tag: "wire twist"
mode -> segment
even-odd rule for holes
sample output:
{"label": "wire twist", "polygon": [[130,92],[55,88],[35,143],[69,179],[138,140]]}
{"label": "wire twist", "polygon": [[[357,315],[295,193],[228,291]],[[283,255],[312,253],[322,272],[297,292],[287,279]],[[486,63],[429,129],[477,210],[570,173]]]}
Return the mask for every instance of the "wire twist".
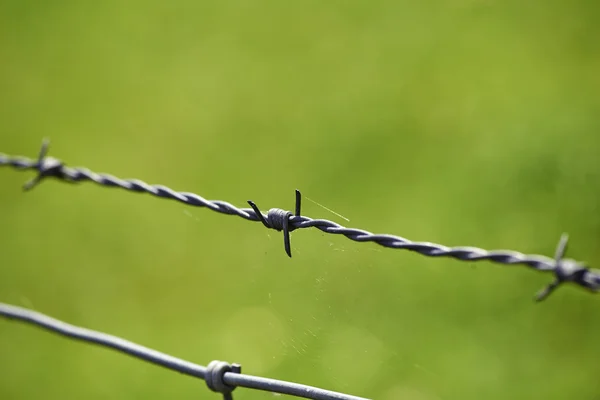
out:
{"label": "wire twist", "polygon": [[300,215],[301,195],[297,189],[295,213],[277,208],[270,209],[267,214],[262,213],[254,202],[248,201],[251,208],[239,208],[227,202],[218,200],[208,200],[196,194],[187,192],[178,192],[161,185],[152,185],[137,179],[121,179],[108,174],[96,173],[84,167],[68,167],[58,160],[46,156],[50,142],[44,140],[38,159],[34,160],[23,157],[13,157],[0,153],[0,165],[11,166],[20,170],[35,169],[39,173],[25,185],[24,189],[29,190],[46,178],[52,177],[65,182],[76,183],[84,181],[90,181],[106,187],[116,187],[135,192],[144,192],[157,197],[175,200],[188,205],[199,207],[205,207],[222,214],[235,215],[250,221],[260,221],[267,228],[283,231],[285,252],[291,257],[290,234],[293,230],[314,227],[326,233],[341,235],[358,242],[374,242],[384,247],[409,250],[429,257],[448,257],[464,261],[479,261],[484,260],[507,265],[525,265],[535,270],[554,273],[554,281],[535,296],[536,301],[543,300],[561,284],[569,282],[595,293],[600,290],[600,270],[591,269],[584,263],[571,259],[563,258],[567,248],[568,236],[564,233],[560,239],[554,259],[540,255],[528,255],[514,251],[502,250],[489,251],[475,247],[450,247],[428,242],[415,242],[399,236],[384,234],[375,234],[365,230],[346,227],[325,219],[314,219]]}

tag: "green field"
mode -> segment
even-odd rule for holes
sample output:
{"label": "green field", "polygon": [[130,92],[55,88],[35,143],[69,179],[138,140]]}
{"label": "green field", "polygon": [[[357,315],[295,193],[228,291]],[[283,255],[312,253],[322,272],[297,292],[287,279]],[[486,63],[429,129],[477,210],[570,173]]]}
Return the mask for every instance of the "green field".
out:
{"label": "green field", "polygon": [[[301,214],[375,232],[395,234],[414,240],[551,255],[562,232],[570,233],[569,256],[600,268],[600,3],[589,1],[336,1],[36,2],[4,0],[0,2],[0,152],[35,157],[44,136],[51,139],[50,154],[70,165],[165,185],[243,207],[252,199],[266,212],[271,207],[293,209],[295,188],[306,196]],[[600,298],[573,286],[564,286],[543,303],[533,303],[534,294],[552,280],[552,275],[488,262],[469,263],[390,249],[308,229],[292,233],[293,259],[284,254],[282,234],[243,219],[144,195],[89,184],[69,185],[50,180],[25,194],[20,186],[34,174],[0,168],[0,302],[29,307],[74,324],[105,331],[200,364],[216,359],[241,363],[245,373],[298,382],[365,397],[384,400],[600,399]],[[103,349],[71,341],[19,323],[0,320],[0,399],[219,399],[203,382]],[[272,394],[237,388],[234,399],[272,399]],[[315,203],[344,216],[349,222]]]}

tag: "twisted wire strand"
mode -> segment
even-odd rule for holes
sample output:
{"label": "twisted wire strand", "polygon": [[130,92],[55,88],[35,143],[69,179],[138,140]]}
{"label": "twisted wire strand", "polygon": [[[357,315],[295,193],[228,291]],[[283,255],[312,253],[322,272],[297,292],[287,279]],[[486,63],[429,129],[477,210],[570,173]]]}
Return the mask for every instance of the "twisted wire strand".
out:
{"label": "twisted wire strand", "polygon": [[[485,250],[480,248],[463,246],[449,247],[434,243],[413,241],[399,236],[384,234],[376,234],[362,229],[348,228],[329,220],[315,219],[300,215],[300,193],[296,191],[296,214],[275,207],[266,214],[262,213],[254,203],[249,201],[252,208],[239,208],[227,202],[218,200],[208,200],[196,194],[187,192],[179,192],[162,185],[149,184],[137,179],[121,179],[109,174],[97,173],[83,167],[68,167],[55,158],[46,157],[49,143],[44,141],[38,160],[34,160],[23,157],[14,157],[0,153],[0,165],[11,166],[20,170],[35,169],[39,172],[34,179],[25,185],[25,189],[29,189],[46,177],[52,177],[71,183],[90,181],[105,187],[115,187],[139,193],[147,193],[157,197],[175,200],[188,205],[199,207],[205,207],[217,212],[229,215],[235,215],[251,221],[260,221],[268,228],[284,231],[285,247],[287,253],[291,257],[289,234],[293,230],[313,227],[330,234],[342,235],[355,242],[373,242],[384,247],[409,250],[429,257],[448,257],[464,261],[477,261],[486,260],[496,263],[508,265],[524,265],[538,271],[552,272],[555,276],[555,281],[538,293],[536,299],[541,300],[548,296],[556,287],[565,282],[572,282],[592,292],[600,291],[600,270],[592,270],[583,263],[570,259],[563,259],[564,252],[559,256],[552,258],[541,255],[524,254],[519,252],[506,250]],[[564,242],[565,251],[567,238],[564,234],[558,247]]]}
{"label": "twisted wire strand", "polygon": [[207,384],[211,390],[222,393],[226,399],[232,399],[231,392],[237,387],[242,387],[316,400],[368,400],[364,398],[331,391],[296,383],[243,374],[239,365],[231,365],[218,361],[211,362],[207,368],[140,345],[112,335],[72,325],[36,311],[0,302],[0,316],[31,324],[69,338],[112,349],[159,366],[190,376],[206,380]]}

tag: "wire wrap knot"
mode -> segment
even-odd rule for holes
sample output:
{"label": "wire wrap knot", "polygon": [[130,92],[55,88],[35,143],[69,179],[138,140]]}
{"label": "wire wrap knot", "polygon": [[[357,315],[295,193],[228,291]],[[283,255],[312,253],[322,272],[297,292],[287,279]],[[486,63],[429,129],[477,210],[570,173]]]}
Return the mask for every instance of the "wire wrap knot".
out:
{"label": "wire wrap knot", "polygon": [[285,251],[291,258],[290,232],[297,229],[314,228],[329,234],[342,235],[351,240],[358,242],[372,242],[384,247],[412,251],[428,257],[449,257],[468,262],[485,260],[506,265],[524,265],[534,270],[553,273],[554,281],[540,292],[535,298],[539,301],[545,298],[563,283],[572,283],[593,293],[600,292],[600,269],[592,269],[585,263],[563,258],[567,242],[566,235],[560,240],[555,258],[538,255],[525,254],[507,250],[487,250],[475,247],[450,247],[428,242],[413,241],[403,237],[387,234],[377,234],[361,229],[345,227],[335,222],[324,219],[315,219],[300,215],[301,193],[296,189],[296,207],[294,213],[282,209],[274,208],[264,215],[252,201],[247,201],[252,208],[239,208],[225,201],[219,200],[208,200],[196,194],[188,192],[179,192],[163,185],[149,184],[137,179],[123,179],[107,174],[94,172],[82,167],[68,167],[58,160],[46,156],[49,141],[45,140],[37,160],[0,153],[0,166],[9,166],[21,170],[33,169],[37,171],[37,176],[23,187],[27,191],[45,177],[54,177],[63,182],[72,183],[87,181],[106,187],[116,187],[133,192],[150,194],[155,197],[174,200],[191,206],[202,207],[227,215],[235,215],[250,221],[260,221],[267,228],[283,231]]}
{"label": "wire wrap knot", "polygon": [[561,236],[555,252],[555,264],[553,272],[556,279],[540,291],[536,296],[536,301],[541,301],[548,297],[559,285],[568,282],[574,282],[593,291],[597,291],[593,281],[588,280],[588,276],[590,272],[589,268],[584,264],[568,258],[564,258],[568,245],[568,236],[566,233]]}
{"label": "wire wrap knot", "polygon": [[61,179],[66,180],[66,176],[64,173],[64,164],[58,159],[51,157],[46,157],[49,147],[49,140],[45,139],[42,144],[35,167],[39,173],[36,176],[24,184],[23,189],[27,191],[31,189],[41,182],[42,179],[48,177],[55,177]]}
{"label": "wire wrap knot", "polygon": [[288,256],[291,257],[291,253],[290,234],[296,227],[290,225],[290,219],[294,216],[300,216],[301,210],[301,194],[299,190],[295,191],[296,196],[295,213],[277,208],[270,209],[265,217],[255,203],[249,200],[248,203],[254,211],[258,220],[262,222],[265,227],[279,231],[283,231],[284,237],[284,247]]}
{"label": "wire wrap knot", "polygon": [[224,400],[232,400],[231,392],[235,389],[235,386],[227,385],[224,380],[225,373],[230,372],[237,373],[241,373],[241,366],[237,364],[230,365],[229,363],[222,361],[214,360],[209,363],[206,370],[205,381],[209,389],[215,392],[222,393],[224,396]]}
{"label": "wire wrap knot", "polygon": [[[293,216],[292,212],[277,208],[273,208],[268,211],[266,220],[270,227],[278,231],[282,231],[284,228],[284,226],[291,216]],[[289,232],[294,231],[294,227],[290,227],[289,224],[287,228]]]}

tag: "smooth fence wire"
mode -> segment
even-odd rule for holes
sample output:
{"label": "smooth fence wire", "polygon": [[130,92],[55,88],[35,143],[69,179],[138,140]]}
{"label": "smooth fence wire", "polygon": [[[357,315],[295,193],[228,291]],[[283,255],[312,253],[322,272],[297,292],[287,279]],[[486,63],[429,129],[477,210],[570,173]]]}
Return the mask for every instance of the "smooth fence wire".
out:
{"label": "smooth fence wire", "polygon": [[203,379],[212,391],[222,393],[224,400],[232,400],[232,391],[237,387],[253,389],[303,398],[317,400],[368,400],[368,399],[309,386],[297,383],[249,375],[241,374],[241,366],[237,364],[231,364],[221,361],[212,361],[207,367],[201,366],[108,334],[72,325],[32,310],[0,302],[0,316],[31,324],[69,338],[109,348],[147,362],[190,376]]}
{"label": "smooth fence wire", "polygon": [[196,194],[187,192],[178,192],[163,185],[152,185],[137,179],[121,179],[108,174],[96,173],[84,167],[67,167],[57,159],[46,156],[50,143],[45,139],[36,160],[18,156],[11,156],[0,153],[0,165],[10,166],[20,170],[37,169],[37,175],[23,186],[25,190],[30,190],[45,178],[52,177],[64,182],[74,183],[89,181],[105,187],[116,187],[130,191],[150,194],[157,197],[174,200],[196,207],[205,207],[217,212],[229,215],[235,215],[250,221],[260,221],[265,227],[283,232],[285,250],[291,258],[290,234],[293,230],[312,227],[327,233],[341,235],[358,242],[374,242],[384,247],[409,250],[429,257],[449,257],[464,261],[475,261],[486,260],[507,265],[524,265],[538,271],[554,273],[554,281],[537,293],[535,299],[540,302],[563,283],[570,282],[592,292],[600,291],[600,270],[587,268],[587,264],[563,257],[567,249],[568,236],[563,234],[558,244],[554,258],[538,255],[528,255],[514,251],[502,250],[489,251],[475,247],[450,247],[428,242],[415,242],[399,236],[384,234],[375,234],[365,230],[345,227],[326,219],[314,219],[300,215],[301,201],[300,191],[296,191],[296,205],[294,213],[278,208],[271,208],[267,214],[262,213],[254,202],[248,201],[251,208],[239,208],[227,202],[219,200],[208,200]]}

